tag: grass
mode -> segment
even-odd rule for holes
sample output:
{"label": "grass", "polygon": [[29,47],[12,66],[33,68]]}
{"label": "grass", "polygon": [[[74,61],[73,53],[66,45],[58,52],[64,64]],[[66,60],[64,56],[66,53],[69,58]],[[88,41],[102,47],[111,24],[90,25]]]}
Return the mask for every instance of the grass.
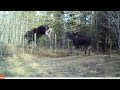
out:
{"label": "grass", "polygon": [[[50,52],[50,49],[43,48],[39,48],[39,49],[34,48],[32,49],[29,49],[25,50],[25,53],[31,54],[37,56],[38,57],[54,57],[52,58],[64,57],[69,56],[68,51],[66,50],[61,50],[63,49],[59,50],[51,50]],[[32,54],[31,51],[31,50],[32,50]]]}
{"label": "grass", "polygon": [[6,76],[13,77],[13,76],[16,77],[24,77],[37,76],[35,75],[39,73],[39,76],[41,76],[45,74],[45,75],[47,74],[45,68],[42,64],[38,63],[40,61],[36,61],[36,58],[34,56],[26,54],[22,55],[24,54],[20,54],[20,56],[16,56],[14,55],[11,57],[4,58],[3,60],[0,60],[1,65],[0,65],[2,69],[1,68],[0,73],[2,73],[6,75]]}
{"label": "grass", "polygon": [[68,55],[68,51],[64,50],[52,50],[50,53],[50,50],[45,48],[41,48],[39,49],[33,48],[31,54],[31,49],[29,48],[24,48],[26,49],[20,48],[18,48],[13,45],[7,45],[7,46],[6,50],[10,50],[9,51],[5,51],[6,53],[6,55],[4,57],[0,58],[0,73],[4,74],[8,77],[63,77],[67,76],[68,77],[70,76],[74,77],[72,76],[80,77],[78,76],[88,77],[95,76],[93,77],[101,76],[105,77],[106,76],[110,76],[110,77],[114,76],[119,77],[120,75],[120,60],[120,56],[116,54],[110,56],[108,55],[97,55],[92,53],[91,56],[85,56],[84,57],[82,52],[81,55],[77,56],[70,56]]}
{"label": "grass", "polygon": [[[51,76],[51,73],[49,71],[50,67],[49,65],[49,70],[47,66],[39,62],[39,60],[43,60],[45,56],[46,57],[55,57],[53,58],[60,57],[64,57],[68,56],[67,52],[66,52],[63,50],[52,50],[52,51],[51,53],[49,49],[41,48],[39,50],[35,48],[32,49],[32,53],[31,54],[31,49],[29,48],[24,48],[26,49],[20,48],[18,48],[13,45],[8,44],[6,48],[6,51],[3,52],[7,53],[2,57],[4,58],[0,58],[0,73],[2,73],[6,75],[8,77],[27,77],[44,76]],[[58,73],[54,74],[53,72],[54,75],[58,74],[59,77],[60,74]]]}

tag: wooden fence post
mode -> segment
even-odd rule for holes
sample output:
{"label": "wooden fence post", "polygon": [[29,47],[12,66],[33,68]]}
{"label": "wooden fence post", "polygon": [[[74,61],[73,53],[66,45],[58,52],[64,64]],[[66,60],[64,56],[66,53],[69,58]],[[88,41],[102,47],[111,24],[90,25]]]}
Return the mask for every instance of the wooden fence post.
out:
{"label": "wooden fence post", "polygon": [[57,43],[56,36],[56,32],[55,34],[55,51],[57,48]]}

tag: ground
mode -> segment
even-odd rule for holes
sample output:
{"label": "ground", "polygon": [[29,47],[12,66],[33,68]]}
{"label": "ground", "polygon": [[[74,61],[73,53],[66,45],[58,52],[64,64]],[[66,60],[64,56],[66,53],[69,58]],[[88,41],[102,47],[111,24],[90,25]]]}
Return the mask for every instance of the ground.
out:
{"label": "ground", "polygon": [[64,57],[59,57],[55,58],[51,57],[43,57],[41,58],[33,55],[27,54],[24,53],[24,54],[15,55],[11,57],[3,58],[0,61],[0,73],[2,73],[6,75],[8,77],[79,77],[77,78],[86,77],[120,77],[120,56],[116,55],[110,55],[112,56],[106,55],[97,55],[93,54],[90,56],[76,55],[72,55]]}

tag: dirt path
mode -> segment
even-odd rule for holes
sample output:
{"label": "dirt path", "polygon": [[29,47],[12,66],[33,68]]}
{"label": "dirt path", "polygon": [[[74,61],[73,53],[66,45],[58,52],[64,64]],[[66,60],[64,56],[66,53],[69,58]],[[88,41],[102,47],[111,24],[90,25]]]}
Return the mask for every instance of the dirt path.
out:
{"label": "dirt path", "polygon": [[120,56],[115,56],[115,55],[110,57],[106,55],[100,55],[82,56],[72,56],[57,58],[39,58],[34,56],[26,55],[20,56],[15,56],[14,57],[1,60],[0,61],[0,73],[4,73],[7,77],[120,77]]}
{"label": "dirt path", "polygon": [[49,74],[45,76],[50,77],[119,77],[120,75],[120,62],[119,58],[111,57],[104,55],[97,55],[99,56],[95,55],[97,56],[86,56],[88,57],[82,56],[72,56],[61,58],[47,58],[40,60],[39,59],[39,63],[42,63],[46,69]]}

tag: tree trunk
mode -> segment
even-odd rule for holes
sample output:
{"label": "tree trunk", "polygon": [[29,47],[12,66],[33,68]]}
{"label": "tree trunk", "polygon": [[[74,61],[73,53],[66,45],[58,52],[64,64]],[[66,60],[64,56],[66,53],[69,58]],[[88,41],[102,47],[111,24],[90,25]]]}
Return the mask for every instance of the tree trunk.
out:
{"label": "tree trunk", "polygon": [[57,45],[56,34],[55,35],[55,51],[57,49]]}
{"label": "tree trunk", "polygon": [[36,37],[36,33],[34,33],[34,42],[35,40],[34,45],[35,51],[36,53],[36,41],[37,43]]}
{"label": "tree trunk", "polygon": [[118,46],[119,50],[118,51],[120,55],[120,32],[119,30],[119,35],[118,42]]}
{"label": "tree trunk", "polygon": [[[96,39],[96,44],[97,42],[96,46],[97,54],[99,51],[99,43],[98,34],[97,21],[97,16],[95,16],[95,20],[96,20],[95,24],[96,30],[96,37],[95,35]],[[97,14],[96,13],[96,15],[97,15]]]}
{"label": "tree trunk", "polygon": [[63,40],[63,49],[65,49],[65,39],[63,38],[62,42]]}
{"label": "tree trunk", "polygon": [[3,51],[2,48],[3,46],[1,41],[0,52],[0,56],[2,59],[2,55]]}
{"label": "tree trunk", "polygon": [[119,11],[118,13],[118,26],[117,24],[118,28],[119,35],[118,38],[118,46],[119,50],[118,51],[120,55],[120,31],[119,26],[120,28],[119,23],[120,21],[119,20],[120,19],[119,16]]}
{"label": "tree trunk", "polygon": [[49,40],[50,44],[49,42],[50,50],[50,54],[52,50],[52,41],[51,43],[52,40],[50,35]]}

